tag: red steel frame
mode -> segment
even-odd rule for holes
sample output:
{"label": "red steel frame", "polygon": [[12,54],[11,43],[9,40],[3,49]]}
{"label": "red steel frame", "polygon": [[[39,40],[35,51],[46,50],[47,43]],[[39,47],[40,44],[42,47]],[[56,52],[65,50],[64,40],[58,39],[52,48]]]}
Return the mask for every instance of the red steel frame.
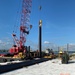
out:
{"label": "red steel frame", "polygon": [[[20,39],[19,41],[16,35],[17,34],[12,34],[14,41],[16,45],[15,47],[10,48],[9,52],[12,53],[18,53],[20,51],[26,51],[24,49],[24,45],[26,41],[26,36],[29,32],[30,26],[30,16],[32,3],[32,0],[23,0],[22,5],[21,19],[20,26]],[[32,26],[31,25],[31,27],[32,27]]]}

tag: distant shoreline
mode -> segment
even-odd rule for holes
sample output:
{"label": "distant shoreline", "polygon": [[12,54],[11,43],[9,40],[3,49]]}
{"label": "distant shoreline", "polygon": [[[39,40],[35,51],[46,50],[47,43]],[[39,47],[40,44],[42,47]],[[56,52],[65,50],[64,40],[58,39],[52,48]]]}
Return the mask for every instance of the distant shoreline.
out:
{"label": "distant shoreline", "polygon": [[[9,53],[7,50],[5,51],[0,51],[0,54],[5,54]],[[75,53],[75,51],[68,51],[69,54],[71,54]],[[54,51],[54,54],[58,54],[59,52],[58,51]]]}

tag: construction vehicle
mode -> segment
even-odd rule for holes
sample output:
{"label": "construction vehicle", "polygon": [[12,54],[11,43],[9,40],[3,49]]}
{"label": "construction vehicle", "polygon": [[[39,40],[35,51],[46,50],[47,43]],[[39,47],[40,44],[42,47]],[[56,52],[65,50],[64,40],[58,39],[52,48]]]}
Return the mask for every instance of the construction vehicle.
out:
{"label": "construction vehicle", "polygon": [[49,49],[49,48],[45,50],[44,58],[48,58],[52,59],[56,57],[54,54],[53,49]]}
{"label": "construction vehicle", "polygon": [[26,39],[26,35],[30,34],[29,33],[29,31],[32,27],[32,24],[31,26],[29,22],[30,20],[29,21],[30,17],[31,10],[32,0],[23,0],[22,5],[21,19],[20,26],[20,38],[19,40],[14,32],[12,35],[15,43],[12,48],[10,48],[9,52],[10,54],[14,54],[13,58],[14,57],[15,59],[15,57],[20,58],[24,58],[25,56],[26,50],[25,45]]}
{"label": "construction vehicle", "polygon": [[18,39],[16,34],[14,30],[12,35],[13,37],[14,43],[13,47],[9,49],[9,54],[2,55],[2,57],[6,57],[19,58],[25,58],[26,56],[26,52],[27,50],[25,45],[26,41],[26,37],[29,33],[29,32],[32,27],[32,25],[30,25],[30,17],[32,2],[32,0],[22,0],[22,5],[21,18],[19,30],[20,30],[20,38]]}

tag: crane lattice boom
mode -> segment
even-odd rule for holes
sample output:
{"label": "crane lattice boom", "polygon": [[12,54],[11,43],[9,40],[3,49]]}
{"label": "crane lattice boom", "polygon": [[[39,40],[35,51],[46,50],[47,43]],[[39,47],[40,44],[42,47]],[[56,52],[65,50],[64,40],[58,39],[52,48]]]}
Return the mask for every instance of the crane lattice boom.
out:
{"label": "crane lattice boom", "polygon": [[[30,24],[30,16],[31,10],[32,0],[23,0],[22,5],[21,19],[20,26],[20,40],[17,39],[16,34],[13,34],[14,40],[17,46],[23,46],[26,41],[26,35],[29,34]],[[15,36],[14,37],[14,35],[15,35]]]}
{"label": "crane lattice boom", "polygon": [[22,7],[21,19],[20,30],[20,45],[24,45],[24,44],[26,41],[26,34],[30,33],[28,31],[30,24],[30,16],[31,10],[32,0],[23,0]]}

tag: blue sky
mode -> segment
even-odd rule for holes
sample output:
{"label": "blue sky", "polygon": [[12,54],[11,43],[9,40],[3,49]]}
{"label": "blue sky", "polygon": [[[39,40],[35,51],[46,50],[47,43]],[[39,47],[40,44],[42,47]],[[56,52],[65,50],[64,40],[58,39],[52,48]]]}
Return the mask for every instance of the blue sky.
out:
{"label": "blue sky", "polygon": [[[27,40],[26,45],[31,45],[31,47],[37,49],[38,47],[38,23],[41,18],[43,22],[42,27],[42,42],[43,46],[45,46],[47,45],[43,43],[46,42],[48,42],[54,44],[52,45],[62,46],[68,43],[74,44],[75,42],[75,0],[32,0],[32,7],[30,17],[30,22],[33,26],[33,27],[30,32],[31,33],[27,36]],[[20,16],[22,0],[0,0],[0,42],[1,46],[0,47],[9,48],[10,48],[13,42],[12,37],[12,33],[16,28],[17,34],[16,32],[18,39],[19,37],[19,32],[20,20]],[[38,9],[40,5],[42,6],[42,10],[40,11],[38,10],[40,9]],[[16,26],[14,29],[14,25]]]}

